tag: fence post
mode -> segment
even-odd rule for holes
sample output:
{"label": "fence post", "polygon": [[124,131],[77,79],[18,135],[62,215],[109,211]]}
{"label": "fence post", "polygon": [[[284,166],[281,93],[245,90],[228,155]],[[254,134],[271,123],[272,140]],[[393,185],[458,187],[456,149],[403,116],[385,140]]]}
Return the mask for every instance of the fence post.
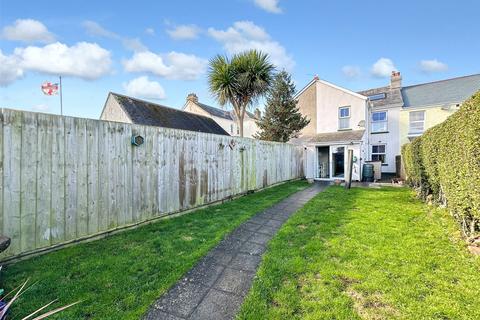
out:
{"label": "fence post", "polygon": [[351,187],[352,174],[353,160],[353,150],[349,149],[347,155],[347,171],[345,177],[345,189],[350,189]]}

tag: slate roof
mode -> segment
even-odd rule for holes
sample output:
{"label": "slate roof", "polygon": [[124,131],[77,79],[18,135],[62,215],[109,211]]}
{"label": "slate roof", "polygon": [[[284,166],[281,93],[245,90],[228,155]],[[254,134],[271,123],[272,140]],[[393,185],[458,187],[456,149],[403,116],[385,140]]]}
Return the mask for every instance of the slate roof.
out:
{"label": "slate roof", "polygon": [[300,145],[300,144],[309,143],[323,144],[344,142],[347,143],[361,141],[366,130],[349,130],[347,131],[339,131],[335,132],[323,133],[295,138],[290,140],[289,143]]}
{"label": "slate roof", "polygon": [[402,94],[405,108],[411,107],[434,106],[438,106],[456,103],[461,103],[467,99],[480,89],[480,74],[466,76],[421,84],[403,87],[402,90]]}
{"label": "slate roof", "polygon": [[[199,102],[195,103],[205,111],[209,113],[213,116],[214,116],[230,120],[234,120],[234,118],[233,111],[229,111],[210,106]],[[252,113],[248,111],[246,111],[246,113],[250,118],[255,119],[256,119],[255,115]]]}
{"label": "slate roof", "polygon": [[131,97],[114,93],[110,93],[135,124],[154,126],[177,129],[216,134],[223,135],[229,135],[226,131],[211,118],[183,111]]}
{"label": "slate roof", "polygon": [[357,92],[360,94],[368,97],[371,96],[383,93],[385,93],[385,98],[377,100],[370,101],[374,107],[394,107],[403,106],[403,102],[401,92],[399,88],[391,89],[389,85],[384,87],[375,88]]}
{"label": "slate roof", "polygon": [[351,130],[347,131],[342,131],[326,133],[322,133],[314,135],[309,141],[318,143],[339,142],[346,142],[361,141],[364,134],[365,130]]}
{"label": "slate roof", "polygon": [[231,112],[221,109],[217,108],[198,102],[197,105],[205,111],[209,113],[213,116],[214,116],[230,120],[233,120]]}

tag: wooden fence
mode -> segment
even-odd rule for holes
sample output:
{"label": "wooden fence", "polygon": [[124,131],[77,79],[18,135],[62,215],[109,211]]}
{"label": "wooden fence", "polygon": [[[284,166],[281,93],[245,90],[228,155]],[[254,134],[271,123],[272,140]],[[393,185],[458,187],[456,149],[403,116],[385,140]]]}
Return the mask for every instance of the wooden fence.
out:
{"label": "wooden fence", "polygon": [[[264,142],[257,140],[129,124],[0,109],[0,233],[13,239],[10,248],[0,255],[0,259],[9,258],[110,231],[162,216],[214,202],[248,191],[303,176],[303,149],[287,144]],[[142,135],[145,139],[144,144],[138,147],[131,144],[131,135]]]}

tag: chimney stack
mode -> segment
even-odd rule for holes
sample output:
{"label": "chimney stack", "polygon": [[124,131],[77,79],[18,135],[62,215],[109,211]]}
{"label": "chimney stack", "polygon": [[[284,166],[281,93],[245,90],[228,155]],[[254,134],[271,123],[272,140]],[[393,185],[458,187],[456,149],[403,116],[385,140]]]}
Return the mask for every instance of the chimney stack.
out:
{"label": "chimney stack", "polygon": [[396,89],[401,88],[402,84],[402,80],[401,73],[398,71],[392,71],[391,77],[391,81],[390,88],[392,89]]}
{"label": "chimney stack", "polygon": [[198,103],[198,98],[196,94],[195,93],[192,93],[188,94],[188,95],[186,100],[188,101],[192,101],[194,103]]}

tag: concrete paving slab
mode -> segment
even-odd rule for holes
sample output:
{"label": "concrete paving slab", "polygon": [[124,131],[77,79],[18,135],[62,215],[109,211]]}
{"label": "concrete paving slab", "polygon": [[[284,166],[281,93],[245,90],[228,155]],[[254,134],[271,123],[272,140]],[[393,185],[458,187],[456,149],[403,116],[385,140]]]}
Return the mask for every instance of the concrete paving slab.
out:
{"label": "concrete paving slab", "polygon": [[251,218],[227,236],[203,258],[176,284],[153,304],[143,319],[152,320],[180,320],[193,319],[198,320],[209,319],[233,319],[241,305],[244,297],[250,288],[256,272],[268,243],[289,217],[319,192],[325,189],[326,185],[314,184],[309,188],[295,194]]}

